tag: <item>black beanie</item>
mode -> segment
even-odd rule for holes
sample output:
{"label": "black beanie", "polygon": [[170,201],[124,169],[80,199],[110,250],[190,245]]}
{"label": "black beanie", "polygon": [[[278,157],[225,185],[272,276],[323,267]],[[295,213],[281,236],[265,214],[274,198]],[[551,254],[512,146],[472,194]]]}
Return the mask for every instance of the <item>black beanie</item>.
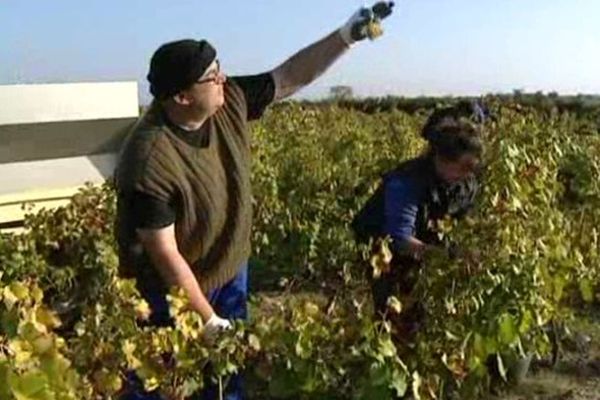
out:
{"label": "black beanie", "polygon": [[150,91],[155,98],[164,99],[174,95],[190,86],[202,76],[210,65],[216,58],[216,51],[207,41],[203,40],[199,41],[191,39],[185,39],[164,44],[158,48],[151,58],[150,64],[150,68],[147,78],[150,83]]}

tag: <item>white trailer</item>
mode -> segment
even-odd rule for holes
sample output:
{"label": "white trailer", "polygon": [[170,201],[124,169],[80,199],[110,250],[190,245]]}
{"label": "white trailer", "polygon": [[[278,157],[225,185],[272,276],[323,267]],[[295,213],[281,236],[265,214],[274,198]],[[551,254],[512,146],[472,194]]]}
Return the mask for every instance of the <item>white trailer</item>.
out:
{"label": "white trailer", "polygon": [[40,84],[30,85],[0,85],[0,230],[15,229],[22,225],[24,213],[23,203],[32,203],[34,208],[52,208],[65,204],[72,195],[86,183],[100,184],[112,175],[120,146],[124,137],[139,115],[137,82]]}

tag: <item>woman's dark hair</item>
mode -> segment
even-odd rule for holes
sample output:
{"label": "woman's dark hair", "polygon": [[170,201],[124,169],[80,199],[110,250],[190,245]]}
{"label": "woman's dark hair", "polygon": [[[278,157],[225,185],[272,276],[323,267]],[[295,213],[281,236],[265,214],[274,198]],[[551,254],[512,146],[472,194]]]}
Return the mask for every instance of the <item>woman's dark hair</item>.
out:
{"label": "woman's dark hair", "polygon": [[422,137],[428,141],[430,146],[429,155],[437,155],[445,159],[452,161],[458,160],[463,154],[472,154],[479,157],[484,149],[481,140],[481,129],[486,117],[486,110],[478,103],[463,101],[454,106],[438,109],[429,117],[422,131]]}

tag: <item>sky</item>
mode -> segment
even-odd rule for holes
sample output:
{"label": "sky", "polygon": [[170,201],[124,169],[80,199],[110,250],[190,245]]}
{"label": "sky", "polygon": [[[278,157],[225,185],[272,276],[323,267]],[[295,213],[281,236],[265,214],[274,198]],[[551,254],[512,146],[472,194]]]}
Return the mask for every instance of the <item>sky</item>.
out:
{"label": "sky", "polygon": [[[384,22],[384,35],[375,41],[358,43],[320,78],[296,96],[302,98],[326,97],[332,85],[349,85],[358,96],[476,95],[493,92],[510,92],[514,90],[556,92],[563,94],[600,94],[600,0],[406,0],[396,2],[395,13]],[[0,0],[0,84],[118,81],[134,80],[139,82],[140,100],[145,103],[149,98],[145,77],[152,52],[163,42],[184,38],[206,38],[217,48],[222,67],[228,75],[254,74],[272,69],[299,50],[335,30],[359,7],[367,3],[360,0],[120,0],[46,0]]]}

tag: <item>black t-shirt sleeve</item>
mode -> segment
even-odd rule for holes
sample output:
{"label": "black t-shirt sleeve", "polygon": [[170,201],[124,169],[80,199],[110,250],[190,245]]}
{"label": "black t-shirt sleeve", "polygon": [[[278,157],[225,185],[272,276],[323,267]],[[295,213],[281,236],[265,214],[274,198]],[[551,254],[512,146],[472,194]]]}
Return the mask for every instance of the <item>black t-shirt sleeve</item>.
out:
{"label": "black t-shirt sleeve", "polygon": [[267,106],[273,102],[275,94],[275,84],[271,73],[264,73],[256,75],[230,77],[241,89],[245,97],[247,105],[247,111],[248,121],[260,118],[263,114]]}
{"label": "black t-shirt sleeve", "polygon": [[168,226],[174,223],[176,219],[176,213],[172,205],[145,193],[137,191],[133,193],[131,200],[132,202],[131,209],[134,226],[138,229],[160,229]]}

